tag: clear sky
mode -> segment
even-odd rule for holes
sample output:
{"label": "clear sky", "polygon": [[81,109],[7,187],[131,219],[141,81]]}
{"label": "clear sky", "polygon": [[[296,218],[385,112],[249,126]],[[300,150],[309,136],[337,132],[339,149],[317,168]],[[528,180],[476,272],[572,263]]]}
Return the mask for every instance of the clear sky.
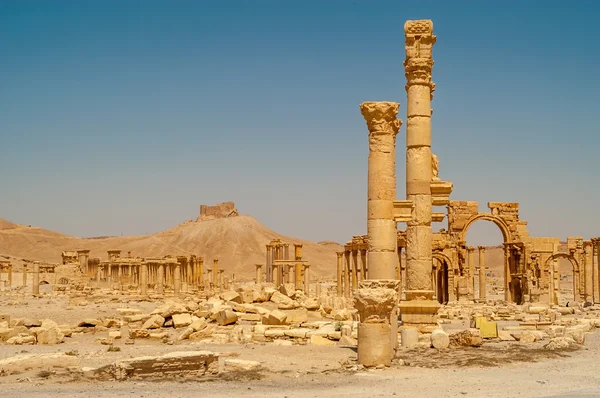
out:
{"label": "clear sky", "polygon": [[[366,232],[366,202],[368,131],[358,108],[362,101],[396,101],[401,103],[400,118],[406,120],[403,27],[406,19],[432,19],[438,39],[434,49],[433,151],[440,157],[440,177],[454,182],[453,200],[477,200],[483,212],[488,201],[515,201],[521,203],[521,215],[533,236],[600,236],[598,157],[600,149],[599,119],[600,1],[382,1],[378,0],[132,1],[4,1],[0,4],[0,217],[78,236],[146,234],[163,230],[198,215],[199,205],[234,200],[239,210],[281,233],[302,239],[343,241]],[[469,244],[500,244],[502,238],[496,227],[481,220],[468,233]],[[398,198],[404,198],[404,126],[398,137]]]}

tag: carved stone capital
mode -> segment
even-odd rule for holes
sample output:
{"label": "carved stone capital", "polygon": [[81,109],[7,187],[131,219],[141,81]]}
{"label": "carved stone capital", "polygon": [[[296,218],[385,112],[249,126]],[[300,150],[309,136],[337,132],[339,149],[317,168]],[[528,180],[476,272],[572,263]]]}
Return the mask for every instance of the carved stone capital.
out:
{"label": "carved stone capital", "polygon": [[359,282],[359,288],[354,297],[354,305],[358,312],[362,323],[389,323],[391,314],[394,309],[398,304],[398,290],[400,281],[394,280],[364,280]]}
{"label": "carved stone capital", "polygon": [[367,123],[367,126],[371,134],[391,134],[395,136],[397,134],[402,123],[397,117],[400,104],[393,102],[365,102],[360,105],[361,112]]}

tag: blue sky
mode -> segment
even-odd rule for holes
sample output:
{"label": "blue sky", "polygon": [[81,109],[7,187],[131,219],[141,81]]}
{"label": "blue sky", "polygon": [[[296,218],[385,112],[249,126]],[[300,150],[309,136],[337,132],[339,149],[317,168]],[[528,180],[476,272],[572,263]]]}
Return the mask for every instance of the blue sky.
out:
{"label": "blue sky", "polygon": [[[364,101],[380,100],[401,102],[400,118],[406,120],[403,27],[406,19],[432,19],[438,39],[434,49],[433,151],[440,157],[440,177],[454,182],[453,200],[478,200],[483,212],[488,201],[515,201],[521,204],[521,218],[528,221],[532,236],[598,236],[599,232],[597,161],[600,141],[597,124],[600,56],[598,14],[600,3],[593,1],[433,1],[423,2],[364,0],[276,1],[30,1],[0,1],[0,217],[80,236],[145,234],[160,231],[197,216],[199,205],[234,200],[240,212],[251,215],[275,231],[302,239],[343,241],[366,231],[367,128],[357,105]],[[469,244],[500,244],[501,236],[496,227],[483,221],[473,225],[468,236]],[[398,139],[398,198],[404,198],[404,127]]]}

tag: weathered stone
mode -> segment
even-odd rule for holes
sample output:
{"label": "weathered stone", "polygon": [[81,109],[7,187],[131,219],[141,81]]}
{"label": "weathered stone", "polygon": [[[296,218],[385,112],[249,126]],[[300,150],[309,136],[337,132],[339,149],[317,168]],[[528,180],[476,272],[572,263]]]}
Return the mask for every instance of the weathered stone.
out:
{"label": "weathered stone", "polygon": [[143,328],[146,329],[157,329],[162,327],[165,322],[165,318],[158,314],[154,314],[144,323]]}
{"label": "weathered stone", "polygon": [[355,346],[358,344],[357,339],[352,337],[348,335],[345,335],[340,338],[338,342],[338,345],[343,346]]}
{"label": "weathered stone", "polygon": [[118,361],[112,364],[95,369],[86,370],[83,374],[88,377],[100,379],[111,379],[122,380],[130,378],[150,378],[195,377],[209,375],[213,375],[218,373],[218,354],[207,351],[188,351],[186,352],[175,352],[160,356],[147,356]]}
{"label": "weathered stone", "polygon": [[217,313],[216,320],[218,324],[224,326],[224,325],[228,325],[236,323],[238,319],[238,317],[236,313],[230,310],[222,310]]}
{"label": "weathered stone", "polygon": [[150,334],[148,330],[142,329],[130,329],[129,332],[129,337],[130,339],[134,339],[149,338]]}
{"label": "weathered stone", "polygon": [[311,335],[310,340],[310,344],[316,346],[336,346],[337,342],[321,336],[315,335]]}
{"label": "weathered stone", "polygon": [[18,374],[27,371],[47,371],[66,370],[72,367],[78,366],[79,361],[78,357],[71,355],[67,355],[63,353],[49,353],[47,354],[23,354],[0,360],[0,374]]}
{"label": "weathered stone", "polygon": [[550,340],[544,347],[545,349],[552,350],[566,349],[576,345],[576,344],[575,340],[570,337],[555,337]]}
{"label": "weathered stone", "polygon": [[308,313],[306,309],[302,308],[297,308],[299,309],[289,310],[282,310],[282,312],[286,314],[286,322],[289,323],[300,323],[307,322],[308,318]]}
{"label": "weathered stone", "polygon": [[438,349],[444,349],[449,347],[450,342],[449,335],[444,331],[440,329],[435,329],[431,334],[430,338],[432,347]]}
{"label": "weathered stone", "polygon": [[182,313],[180,314],[174,314],[172,317],[173,322],[173,326],[176,328],[180,328],[188,326],[192,323],[192,316],[188,313]]}
{"label": "weathered stone", "polygon": [[243,301],[238,292],[234,291],[227,291],[220,294],[220,298],[226,302],[231,301],[239,304],[243,303]]}
{"label": "weathered stone", "polygon": [[260,362],[238,359],[226,359],[224,362],[224,371],[229,372],[247,372],[256,371],[260,370],[261,366]]}
{"label": "weathered stone", "polygon": [[401,343],[402,347],[407,348],[413,348],[418,344],[419,338],[418,330],[413,327],[404,327],[401,331]]}
{"label": "weathered stone", "polygon": [[294,300],[293,300],[287,296],[277,291],[275,291],[272,296],[271,295],[270,301],[276,304],[293,305],[294,305]]}
{"label": "weathered stone", "polygon": [[282,311],[278,310],[273,310],[275,311],[271,311],[268,315],[262,317],[262,323],[265,325],[282,325],[286,324],[287,314]]}
{"label": "weathered stone", "polygon": [[102,321],[98,319],[88,318],[86,319],[85,319],[78,324],[78,327],[94,327],[98,325],[102,325]]}
{"label": "weathered stone", "polygon": [[483,345],[483,340],[481,334],[479,330],[474,328],[467,329],[457,332],[450,334],[450,346],[468,346],[477,347]]}

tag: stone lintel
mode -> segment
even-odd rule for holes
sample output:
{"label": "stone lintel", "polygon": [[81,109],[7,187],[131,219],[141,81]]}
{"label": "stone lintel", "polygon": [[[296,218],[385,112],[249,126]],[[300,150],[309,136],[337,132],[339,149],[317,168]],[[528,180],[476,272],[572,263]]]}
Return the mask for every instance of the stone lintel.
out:
{"label": "stone lintel", "polygon": [[432,206],[447,206],[450,202],[450,195],[452,191],[453,187],[452,182],[442,181],[431,181]]}
{"label": "stone lintel", "polygon": [[413,216],[412,215],[414,204],[411,200],[395,200],[393,203],[393,209],[394,221],[399,222],[407,222],[412,221]]}
{"label": "stone lintel", "polygon": [[445,214],[444,213],[434,212],[436,213],[432,213],[432,222],[441,222],[444,220],[445,216]]}

